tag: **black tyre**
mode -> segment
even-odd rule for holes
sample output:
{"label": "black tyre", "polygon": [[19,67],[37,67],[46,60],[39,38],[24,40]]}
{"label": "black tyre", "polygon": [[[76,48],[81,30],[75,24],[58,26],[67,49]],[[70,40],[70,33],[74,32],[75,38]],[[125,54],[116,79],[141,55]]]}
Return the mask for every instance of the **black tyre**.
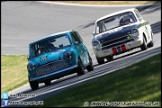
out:
{"label": "black tyre", "polygon": [[85,73],[85,69],[80,59],[78,59],[78,66],[77,71],[78,75],[83,75]]}
{"label": "black tyre", "polygon": [[154,44],[152,40],[148,45],[148,47],[153,47],[154,45]]}
{"label": "black tyre", "polygon": [[113,60],[113,55],[108,55],[110,56],[106,57],[107,61],[109,62]]}
{"label": "black tyre", "polygon": [[146,40],[143,36],[143,44],[141,45],[141,49],[142,51],[147,49],[147,45]]}
{"label": "black tyre", "polygon": [[151,42],[148,44],[148,47],[153,47],[154,46],[153,37],[153,32],[151,38],[152,36],[152,38]]}
{"label": "black tyre", "polygon": [[28,76],[30,86],[32,90],[37,90],[39,86],[37,81],[30,81],[30,77]]}
{"label": "black tyre", "polygon": [[87,71],[89,72],[94,70],[92,58],[89,56],[89,59],[90,63],[87,67]]}
{"label": "black tyre", "polygon": [[104,58],[96,58],[99,65],[100,64],[104,64]]}
{"label": "black tyre", "polygon": [[51,81],[49,80],[45,81],[44,80],[44,84],[47,86],[51,85]]}

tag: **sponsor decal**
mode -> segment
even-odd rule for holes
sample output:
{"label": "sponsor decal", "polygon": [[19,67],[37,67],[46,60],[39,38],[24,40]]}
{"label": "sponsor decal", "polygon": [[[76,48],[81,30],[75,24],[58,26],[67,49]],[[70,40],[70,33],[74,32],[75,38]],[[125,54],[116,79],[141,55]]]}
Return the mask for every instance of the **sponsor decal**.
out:
{"label": "sponsor decal", "polygon": [[117,49],[114,47],[112,48],[113,54],[117,54]]}
{"label": "sponsor decal", "polygon": [[125,44],[122,44],[116,47],[113,47],[112,50],[113,54],[116,54],[121,52],[126,51],[126,47]]}
{"label": "sponsor decal", "polygon": [[126,51],[126,47],[125,44],[123,44],[121,45],[122,51]]}
{"label": "sponsor decal", "polygon": [[145,22],[140,24],[138,28],[139,28],[148,24],[150,23],[147,21]]}
{"label": "sponsor decal", "polygon": [[45,57],[40,58],[40,62],[45,61],[43,60],[47,60],[47,56],[43,56]]}
{"label": "sponsor decal", "polygon": [[121,47],[119,46],[117,46],[117,50],[119,54],[121,51]]}

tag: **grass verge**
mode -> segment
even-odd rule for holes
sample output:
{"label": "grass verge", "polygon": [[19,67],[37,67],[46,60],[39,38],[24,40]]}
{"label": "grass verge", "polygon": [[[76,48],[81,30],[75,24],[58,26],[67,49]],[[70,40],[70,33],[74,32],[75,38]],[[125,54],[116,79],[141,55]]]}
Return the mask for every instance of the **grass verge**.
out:
{"label": "grass verge", "polygon": [[136,104],[138,103],[145,102],[145,106],[147,103],[147,105],[151,104],[154,106],[158,105],[161,106],[161,54],[159,54],[155,56],[128,67],[108,74],[98,78],[96,78],[85,83],[81,85],[67,90],[60,93],[55,96],[48,98],[44,100],[44,106],[62,107],[79,106],[84,106],[85,102],[88,102],[89,104],[86,103],[86,106],[90,106],[90,103],[95,101],[102,102],[131,102],[135,102],[137,103],[135,104],[140,106],[140,104]]}
{"label": "grass verge", "polygon": [[8,55],[1,55],[1,93],[4,92],[8,92],[17,88],[20,87],[28,82],[27,75],[27,68],[26,68],[28,60],[27,62],[27,56],[23,55],[22,56]]}

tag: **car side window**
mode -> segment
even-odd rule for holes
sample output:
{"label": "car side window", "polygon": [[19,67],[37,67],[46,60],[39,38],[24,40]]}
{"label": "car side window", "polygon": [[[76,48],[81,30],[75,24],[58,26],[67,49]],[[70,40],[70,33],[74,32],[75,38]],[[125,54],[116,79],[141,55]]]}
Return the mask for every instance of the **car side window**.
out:
{"label": "car side window", "polygon": [[135,13],[137,17],[141,22],[142,18],[142,17],[140,13],[136,10],[135,9]]}
{"label": "car side window", "polygon": [[75,32],[71,32],[72,38],[75,43],[76,41],[80,43],[78,44],[81,44],[83,42],[79,39],[82,38],[78,35],[79,34]]}
{"label": "car side window", "polygon": [[75,33],[77,37],[81,44],[83,41],[82,39],[78,32],[73,32]]}

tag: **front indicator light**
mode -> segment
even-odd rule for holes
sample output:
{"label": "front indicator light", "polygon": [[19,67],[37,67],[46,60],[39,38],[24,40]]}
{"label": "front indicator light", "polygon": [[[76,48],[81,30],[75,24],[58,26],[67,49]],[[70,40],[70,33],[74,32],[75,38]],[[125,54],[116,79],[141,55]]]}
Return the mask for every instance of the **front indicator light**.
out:
{"label": "front indicator light", "polygon": [[65,58],[68,60],[72,59],[72,53],[71,52],[67,52],[65,55]]}
{"label": "front indicator light", "polygon": [[29,71],[33,71],[35,69],[35,65],[33,64],[29,64],[27,67],[27,68]]}

